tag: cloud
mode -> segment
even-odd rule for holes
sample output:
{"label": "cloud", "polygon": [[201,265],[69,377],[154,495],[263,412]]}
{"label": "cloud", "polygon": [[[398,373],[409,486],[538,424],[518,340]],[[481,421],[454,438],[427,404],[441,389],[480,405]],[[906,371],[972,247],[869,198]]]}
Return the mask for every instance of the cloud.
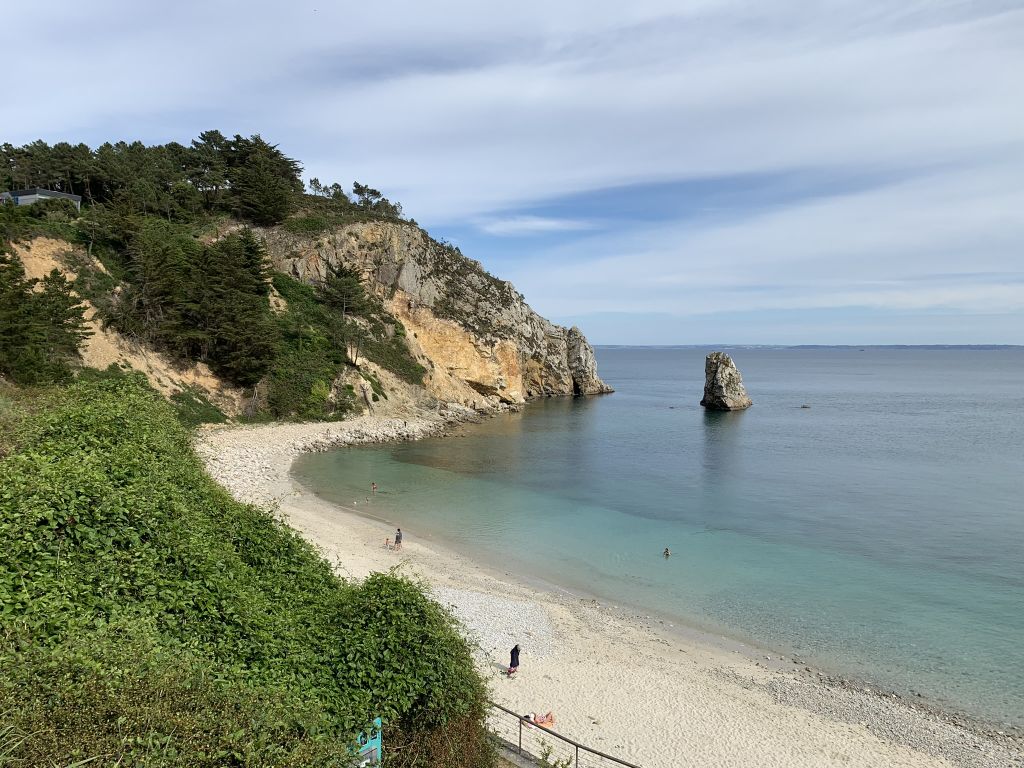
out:
{"label": "cloud", "polygon": [[[814,9],[793,0],[756,4],[731,0],[619,2],[528,0],[500,7],[460,0],[443,7],[390,1],[359,5],[303,0],[285,4],[263,0],[151,4],[98,0],[89,4],[17,3],[4,10],[7,59],[31,64],[31,77],[3,77],[0,98],[12,115],[4,139],[185,141],[211,126],[233,134],[259,132],[305,163],[307,174],[328,181],[372,183],[432,230],[466,232],[463,249],[509,279],[544,313],[577,315],[611,307],[692,317],[732,304],[775,309],[932,307],[964,312],[997,308],[1017,316],[1023,241],[1019,179],[1024,176],[1024,106],[1018,81],[1024,69],[1024,10],[1018,0],[933,1],[835,0]],[[673,190],[718,179],[724,192],[675,204],[650,190]],[[925,275],[969,271],[1010,276],[937,284]],[[622,203],[588,211],[587,197],[611,189]],[[745,181],[775,198],[742,196]],[[792,195],[783,180],[815,179]]]}
{"label": "cloud", "polygon": [[[1019,160],[1011,153],[998,163],[953,168],[836,195],[809,197],[781,207],[769,207],[725,220],[672,222],[588,238],[551,248],[526,265],[509,262],[504,272],[541,311],[557,314],[585,314],[605,311],[656,312],[688,316],[731,310],[820,309],[858,307],[885,309],[957,310],[982,314],[1024,312],[1024,264],[1020,257],[1024,236],[1024,221],[1013,212],[1024,209],[1024,191],[1018,183]],[[1024,335],[1024,313],[1016,329]]]}
{"label": "cloud", "polygon": [[569,232],[587,230],[596,228],[594,223],[580,220],[553,218],[529,215],[518,215],[505,218],[484,219],[477,224],[478,229],[488,234],[498,236],[515,236],[542,233]]}

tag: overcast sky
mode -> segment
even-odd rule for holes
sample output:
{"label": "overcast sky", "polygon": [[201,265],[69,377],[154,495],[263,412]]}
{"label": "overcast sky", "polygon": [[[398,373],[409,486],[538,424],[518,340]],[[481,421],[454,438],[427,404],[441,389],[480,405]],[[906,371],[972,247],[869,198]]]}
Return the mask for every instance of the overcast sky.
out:
{"label": "overcast sky", "polygon": [[1024,343],[1024,2],[755,1],[633,2],[332,2],[328,0],[164,2],[50,1],[4,4],[3,141],[188,141],[204,129],[262,135],[305,164],[306,178],[375,185],[436,236],[450,239],[500,277],[512,280],[539,312],[557,321],[579,324],[594,343]]}

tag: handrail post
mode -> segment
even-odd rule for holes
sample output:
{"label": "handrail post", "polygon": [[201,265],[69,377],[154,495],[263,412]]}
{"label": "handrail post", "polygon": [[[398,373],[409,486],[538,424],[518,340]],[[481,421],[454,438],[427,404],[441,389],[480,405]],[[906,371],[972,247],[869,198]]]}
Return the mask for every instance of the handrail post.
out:
{"label": "handrail post", "polygon": [[577,744],[575,747],[575,760],[576,768],[579,768],[579,747]]}
{"label": "handrail post", "polygon": [[521,716],[518,720],[518,751],[519,755],[522,755],[522,734],[523,722]]}

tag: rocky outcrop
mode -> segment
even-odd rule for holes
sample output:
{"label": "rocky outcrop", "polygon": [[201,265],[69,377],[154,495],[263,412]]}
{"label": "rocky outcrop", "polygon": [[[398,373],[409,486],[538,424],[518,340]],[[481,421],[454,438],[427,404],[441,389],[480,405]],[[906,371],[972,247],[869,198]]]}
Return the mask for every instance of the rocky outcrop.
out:
{"label": "rocky outcrop", "polygon": [[704,394],[700,404],[707,409],[729,411],[749,408],[752,404],[743,384],[741,376],[733,361],[729,355],[721,352],[712,352],[706,356]]}
{"label": "rocky outcrop", "polygon": [[472,407],[486,407],[501,403],[517,403],[547,395],[595,394],[612,391],[597,375],[593,350],[580,331],[555,325],[535,313],[510,283],[497,279],[454,247],[435,241],[413,223],[365,222],[347,225],[318,236],[295,235],[280,227],[262,231],[274,267],[307,283],[322,279],[331,265],[358,269],[368,287],[404,325],[410,346],[428,371],[424,384],[431,395],[447,402],[457,402]]}
{"label": "rocky outcrop", "polygon": [[613,391],[598,377],[595,354],[592,347],[587,341],[578,327],[574,326],[566,334],[568,368],[572,379],[574,395],[589,395],[607,393]]}

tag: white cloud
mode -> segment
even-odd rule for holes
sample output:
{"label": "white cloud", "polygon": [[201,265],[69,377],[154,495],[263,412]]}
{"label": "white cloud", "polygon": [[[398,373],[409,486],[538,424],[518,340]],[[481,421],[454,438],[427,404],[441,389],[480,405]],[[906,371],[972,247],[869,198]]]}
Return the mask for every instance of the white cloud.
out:
{"label": "white cloud", "polygon": [[[4,10],[7,61],[31,62],[30,75],[0,79],[0,100],[11,115],[4,139],[18,144],[37,138],[99,141],[141,135],[148,141],[186,140],[205,128],[263,133],[323,180],[372,183],[426,225],[466,225],[499,235],[564,232],[589,220],[570,211],[544,216],[541,200],[568,193],[654,181],[810,170],[900,175],[908,181],[849,195],[810,200],[712,226],[671,222],[648,231],[591,237],[581,225],[577,244],[508,274],[542,311],[564,315],[609,308],[694,314],[730,305],[769,308],[849,305],[1020,311],[1024,158],[1024,100],[1019,97],[1024,61],[1024,10],[1019,1],[836,0],[813,6],[791,0],[759,4],[727,0],[622,2],[525,0],[500,7],[462,0],[443,6],[394,1],[357,5],[304,0],[285,4],[263,0],[150,4],[97,0],[91,3],[17,3]],[[928,275],[987,272],[1008,278],[951,278],[941,286]],[[535,216],[516,215],[527,204]]]}
{"label": "white cloud", "polygon": [[[746,220],[704,225],[674,223],[577,242],[551,250],[535,265],[510,265],[508,276],[543,313],[584,314],[604,311],[661,312],[682,316],[733,310],[864,307],[887,309],[941,309],[989,313],[1024,312],[1024,220],[1014,212],[1024,210],[1024,188],[1020,187],[1017,158],[1011,155],[1006,163],[951,169],[913,180],[849,194],[811,200],[768,211]],[[1019,327],[1024,337],[1024,313]]]}
{"label": "white cloud", "polygon": [[486,219],[477,222],[477,227],[480,231],[497,236],[511,236],[544,233],[578,231],[594,229],[595,225],[591,222],[581,220],[545,217],[529,215],[519,215],[510,217]]}

